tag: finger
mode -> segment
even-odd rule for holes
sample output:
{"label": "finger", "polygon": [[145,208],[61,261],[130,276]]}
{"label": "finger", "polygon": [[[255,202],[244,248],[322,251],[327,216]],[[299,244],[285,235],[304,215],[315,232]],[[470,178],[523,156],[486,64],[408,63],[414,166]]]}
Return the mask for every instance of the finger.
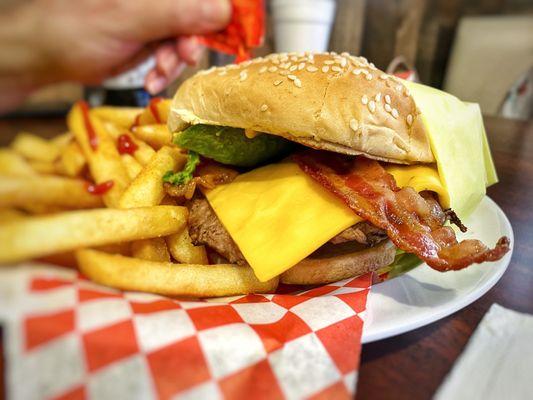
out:
{"label": "finger", "polygon": [[180,59],[184,61],[190,65],[196,65],[200,60],[203,54],[204,50],[204,46],[199,43],[198,39],[194,36],[180,37],[177,42],[177,53]]}
{"label": "finger", "polygon": [[196,34],[217,31],[223,29],[227,24],[231,16],[231,8],[229,0],[169,0],[149,1],[141,1],[129,2],[131,8],[128,13],[128,26],[134,28],[133,32],[129,31],[124,33],[144,41],[162,39],[187,34]]}
{"label": "finger", "polygon": [[167,77],[171,75],[179,63],[178,55],[174,43],[165,43],[158,48],[155,55],[156,59],[156,70],[162,75]]}
{"label": "finger", "polygon": [[145,88],[150,94],[155,95],[161,92],[173,82],[183,71],[187,65],[186,63],[180,62],[172,72],[167,76],[160,74],[155,68],[148,73],[145,79]]}

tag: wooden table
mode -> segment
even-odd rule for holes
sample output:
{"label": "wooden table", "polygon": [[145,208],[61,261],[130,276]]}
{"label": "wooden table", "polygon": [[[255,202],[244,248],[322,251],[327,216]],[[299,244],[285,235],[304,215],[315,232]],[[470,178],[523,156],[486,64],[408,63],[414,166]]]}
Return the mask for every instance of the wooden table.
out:
{"label": "wooden table", "polygon": [[[433,324],[399,336],[366,345],[363,348],[358,387],[358,399],[427,399],[431,397],[461,352],[475,328],[493,302],[521,312],[533,313],[533,122],[519,122],[487,117],[485,123],[501,183],[489,188],[488,194],[500,205],[511,221],[515,234],[514,253],[508,270],[496,286],[480,299],[462,310]],[[48,136],[64,131],[64,123],[62,119],[0,120],[0,146],[6,145],[18,130],[23,129]],[[0,399],[4,391],[4,382],[0,379]],[[0,372],[3,364],[0,360]]]}

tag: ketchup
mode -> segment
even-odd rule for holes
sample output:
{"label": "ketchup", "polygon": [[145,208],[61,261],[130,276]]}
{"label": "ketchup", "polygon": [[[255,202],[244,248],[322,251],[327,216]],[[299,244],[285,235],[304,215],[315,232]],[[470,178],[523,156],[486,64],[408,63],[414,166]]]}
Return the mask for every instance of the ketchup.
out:
{"label": "ketchup", "polygon": [[86,188],[86,189],[90,194],[97,195],[103,195],[109,191],[113,186],[114,185],[114,181],[113,180],[109,180],[98,184],[91,183],[87,183]]}
{"label": "ketchup", "polygon": [[84,101],[78,101],[78,105],[82,113],[82,115],[90,146],[95,151],[97,150],[99,141],[98,137],[90,120],[89,113],[89,105]]}
{"label": "ketchup", "polygon": [[162,124],[162,120],[159,114],[158,107],[157,109],[157,104],[163,100],[162,98],[153,98],[151,101],[150,99],[149,108],[155,120],[158,124]]}
{"label": "ketchup", "polygon": [[118,137],[117,145],[118,151],[121,154],[134,154],[138,147],[134,142],[131,137],[127,134],[123,134]]}

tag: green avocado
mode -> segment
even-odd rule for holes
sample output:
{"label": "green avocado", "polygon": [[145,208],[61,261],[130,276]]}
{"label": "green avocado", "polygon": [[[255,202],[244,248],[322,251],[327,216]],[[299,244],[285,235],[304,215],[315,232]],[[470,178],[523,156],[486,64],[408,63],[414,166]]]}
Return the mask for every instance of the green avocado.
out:
{"label": "green avocado", "polygon": [[267,162],[273,159],[278,159],[288,154],[294,147],[293,143],[280,137],[267,134],[260,134],[252,139],[248,138],[244,133],[244,129],[211,125],[199,124],[194,125],[175,135],[174,139],[174,143],[182,148],[193,151],[207,158],[209,158],[224,164],[242,167],[253,167]]}

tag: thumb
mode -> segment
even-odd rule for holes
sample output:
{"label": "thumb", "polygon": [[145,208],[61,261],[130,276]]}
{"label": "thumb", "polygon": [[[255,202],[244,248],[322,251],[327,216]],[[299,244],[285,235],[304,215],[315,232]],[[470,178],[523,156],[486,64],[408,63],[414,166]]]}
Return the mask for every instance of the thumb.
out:
{"label": "thumb", "polygon": [[139,40],[149,41],[169,38],[182,35],[208,33],[223,29],[228,23],[231,17],[231,5],[229,0],[161,0],[155,1],[139,1],[131,2],[132,8],[129,12],[130,26],[134,27],[133,37]]}

